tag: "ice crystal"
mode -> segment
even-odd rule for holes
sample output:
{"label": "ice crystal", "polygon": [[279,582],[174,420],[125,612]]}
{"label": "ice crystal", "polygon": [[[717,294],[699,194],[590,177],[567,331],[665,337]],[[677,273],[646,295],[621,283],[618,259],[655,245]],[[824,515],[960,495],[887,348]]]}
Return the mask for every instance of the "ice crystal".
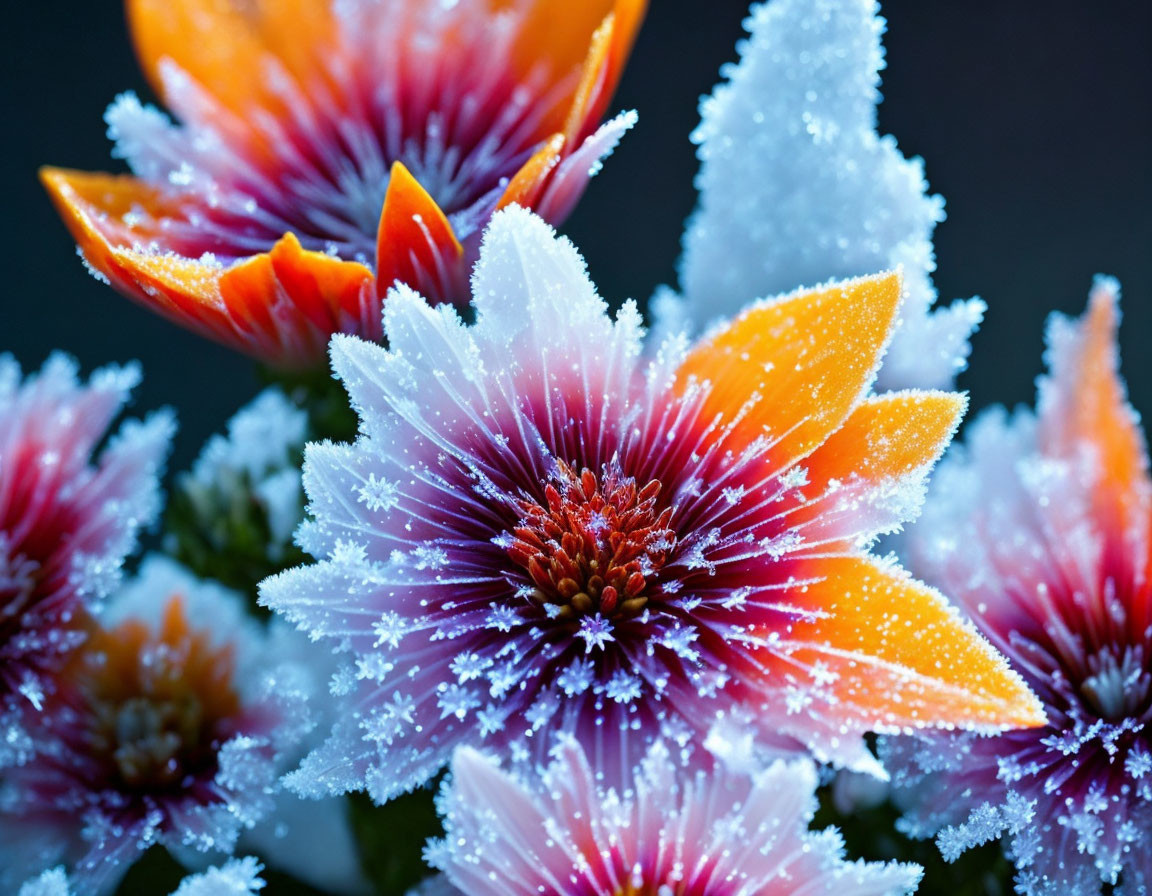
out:
{"label": "ice crystal", "polygon": [[260,822],[273,809],[278,778],[312,722],[305,702],[312,687],[309,671],[281,655],[278,644],[261,623],[247,615],[241,596],[195,579],[165,558],[146,559],[137,578],[110,601],[101,621],[59,674],[55,690],[28,725],[35,749],[24,764],[7,772],[0,784],[0,884],[10,887],[43,869],[62,864],[79,892],[102,893],[111,890],[139,853],[159,843],[177,855],[231,851],[239,834]]}
{"label": "ice crystal", "polygon": [[571,741],[562,744],[541,782],[526,783],[501,770],[494,760],[466,747],[458,750],[438,802],[445,821],[445,837],[428,845],[426,859],[445,873],[429,892],[491,896],[549,893],[601,895],[648,894],[759,896],[783,891],[849,894],[897,894],[913,892],[921,874],[918,865],[845,861],[841,839],[835,830],[808,831],[815,809],[816,770],[808,761],[778,762],[752,776],[719,769],[712,774],[682,768],[664,743],[653,744],[625,791],[606,789],[580,747]]}
{"label": "ice crystal", "polygon": [[181,477],[178,488],[205,526],[219,527],[222,519],[227,520],[249,511],[255,505],[268,537],[263,540],[270,560],[281,559],[302,516],[304,499],[299,473],[299,460],[308,431],[307,415],[278,389],[269,387],[228,421],[227,435],[215,435],[207,442],[188,475]]}
{"label": "ice crystal", "polygon": [[205,871],[185,879],[171,896],[249,896],[264,889],[265,883],[260,876],[263,869],[260,863],[251,857],[228,860],[223,866],[209,868]]}
{"label": "ice crystal", "polygon": [[[255,858],[245,857],[231,860],[218,867],[212,867],[184,879],[171,896],[253,896],[265,887],[265,883],[260,876],[263,867]],[[74,891],[63,868],[59,867],[44,872],[38,877],[23,884],[18,896],[73,896]]]}
{"label": "ice crystal", "polygon": [[58,867],[44,872],[35,879],[25,882],[19,890],[19,896],[71,896],[71,889],[66,875],[63,869]]}
{"label": "ice crystal", "polygon": [[[487,745],[504,754],[541,763],[559,731],[580,736],[608,779],[623,780],[651,741],[670,731],[693,752],[717,716],[740,708],[754,718],[762,747],[791,752],[809,749],[834,762],[875,768],[860,735],[870,727],[995,724],[1031,717],[1031,698],[938,596],[864,554],[858,546],[899,525],[909,502],[871,499],[900,483],[913,491],[949,437],[963,404],[957,396],[913,393],[861,401],[899,304],[899,284],[893,277],[864,280],[759,306],[692,351],[670,347],[658,362],[642,357],[640,319],[631,305],[610,320],[574,248],[524,209],[498,213],[485,239],[473,280],[475,326],[401,288],[384,306],[389,349],[347,336],[334,341],[332,362],[362,420],[355,444],[309,444],[303,471],[311,518],[299,529],[299,544],[319,560],[264,581],[261,602],[350,655],[350,670],[338,677],[345,708],[329,739],[290,779],[307,795],[364,786],[381,802],[427,781],[462,743]],[[372,509],[359,496],[381,480],[397,484],[387,513]],[[782,697],[787,688],[812,697],[805,712],[787,715]],[[817,332],[828,345],[809,356]],[[972,699],[957,707],[957,689]]]}
{"label": "ice crystal", "polygon": [[38,373],[24,378],[12,357],[0,354],[0,689],[0,765],[19,759],[28,743],[16,720],[27,703],[38,710],[51,695],[53,673],[83,639],[86,615],[118,584],[123,560],[135,547],[139,531],[153,520],[160,506],[158,479],[174,426],[171,414],[162,411],[144,421],[127,421],[94,458],[93,454],[140,378],[137,367],[108,367],[94,373],[86,385],[78,381],[75,363],[61,355],[53,355]]}
{"label": "ice crystal", "polygon": [[1076,323],[1055,315],[1048,329],[1048,376],[1040,382],[1037,412],[991,410],[974,423],[965,446],[943,464],[921,522],[910,533],[908,547],[913,568],[948,591],[1017,668],[1045,705],[1047,726],[981,738],[959,733],[885,742],[910,833],[937,837],[947,859],[981,843],[1001,837],[1018,868],[1017,889],[1030,896],[1097,892],[1119,881],[1119,893],[1145,893],[1152,883],[1147,834],[1152,828],[1152,778],[1148,775],[1152,736],[1152,566],[1148,548],[1152,522],[1152,491],[1145,443],[1119,377],[1115,339],[1118,293],[1116,281],[1099,278],[1086,316]]}
{"label": "ice crystal", "polygon": [[907,296],[902,319],[877,382],[878,388],[948,387],[967,361],[969,336],[983,314],[983,302],[969,299],[931,312],[936,295],[930,276],[935,267],[931,237],[934,226],[944,218],[942,198],[927,194],[921,159],[904,159],[891,136],[878,136],[876,119],[883,24],[876,0],[775,0],[752,7],[738,63],[723,68],[724,81],[701,103],[701,122],[692,138],[700,146],[699,204],[686,229],[680,271],[684,306],[666,293],[658,300],[656,311],[673,317],[665,326],[700,325],[730,314],[755,299],[826,280],[903,266]]}

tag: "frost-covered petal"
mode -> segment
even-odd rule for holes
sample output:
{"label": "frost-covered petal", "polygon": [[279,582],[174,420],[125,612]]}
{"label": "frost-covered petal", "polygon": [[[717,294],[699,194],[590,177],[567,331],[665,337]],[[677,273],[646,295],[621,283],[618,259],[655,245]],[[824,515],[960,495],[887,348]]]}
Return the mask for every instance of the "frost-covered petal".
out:
{"label": "frost-covered petal", "polygon": [[265,883],[260,876],[263,869],[259,861],[251,857],[244,857],[230,860],[219,867],[213,867],[184,879],[172,896],[249,896],[264,889]]}
{"label": "frost-covered petal", "polygon": [[692,138],[700,146],[699,206],[686,227],[680,273],[685,308],[673,312],[700,325],[733,313],[753,300],[810,284],[903,265],[906,296],[902,323],[878,378],[879,388],[948,387],[967,361],[969,336],[981,319],[984,304],[975,299],[932,311],[936,295],[930,277],[935,265],[930,235],[944,215],[942,198],[927,194],[921,159],[904,159],[892,138],[877,135],[876,118],[883,23],[874,0],[774,0],[754,6],[746,23],[750,35],[740,46],[740,62],[723,68],[724,81],[701,104],[701,123]]}
{"label": "frost-covered petal", "polygon": [[445,839],[431,843],[425,856],[445,874],[425,887],[422,893],[466,893],[470,896],[552,893],[562,896],[613,896],[620,893],[676,893],[685,896],[761,896],[781,892],[893,894],[912,892],[921,875],[918,866],[844,861],[841,841],[836,831],[808,832],[815,808],[816,771],[809,762],[777,763],[751,778],[719,769],[714,775],[684,770],[661,743],[653,746],[624,792],[603,788],[583,751],[573,743],[565,743],[540,782],[526,784],[498,768],[494,760],[465,748],[457,752],[438,804],[445,817]]}

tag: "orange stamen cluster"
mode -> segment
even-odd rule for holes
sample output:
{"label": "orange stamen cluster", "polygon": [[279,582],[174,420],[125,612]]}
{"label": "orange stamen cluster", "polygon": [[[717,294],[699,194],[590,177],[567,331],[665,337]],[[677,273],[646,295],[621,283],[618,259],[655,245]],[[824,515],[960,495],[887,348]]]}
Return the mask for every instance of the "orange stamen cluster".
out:
{"label": "orange stamen cluster", "polygon": [[214,647],[203,632],[191,630],[180,598],[171,599],[158,632],[139,620],[129,620],[112,629],[97,631],[72,665],[69,675],[84,710],[88,755],[98,759],[110,786],[124,792],[156,793],[185,787],[189,780],[214,776],[219,746],[231,734],[226,728],[239,712],[240,702],[233,685],[233,657],[230,647]]}
{"label": "orange stamen cluster", "polygon": [[641,613],[648,601],[647,578],[660,568],[676,542],[675,532],[669,528],[673,508],[657,509],[661,483],[654,479],[639,489],[635,480],[613,469],[606,472],[602,482],[586,467],[578,476],[572,468],[561,462],[556,483],[545,486],[546,507],[528,499],[517,502],[523,519],[513,531],[515,539],[507,551],[511,559],[527,571],[534,586],[530,596],[538,603],[558,608],[555,617],[566,620],[598,612],[603,617],[631,617]]}

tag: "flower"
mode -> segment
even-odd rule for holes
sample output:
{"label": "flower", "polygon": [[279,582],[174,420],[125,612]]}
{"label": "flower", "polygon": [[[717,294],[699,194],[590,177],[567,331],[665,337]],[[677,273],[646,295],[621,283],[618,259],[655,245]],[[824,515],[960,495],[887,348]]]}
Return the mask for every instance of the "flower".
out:
{"label": "flower", "polygon": [[138,855],[156,843],[179,855],[232,850],[238,835],[268,814],[282,768],[281,757],[290,753],[311,725],[306,702],[311,687],[308,673],[297,664],[281,662],[266,628],[246,612],[240,596],[192,578],[167,559],[146,559],[138,579],[119,593],[82,647],[73,652],[30,730],[36,750],[26,763],[7,771],[0,785],[0,884],[8,891],[31,875],[62,864],[76,889],[89,894],[111,891]]}
{"label": "flower", "polygon": [[1152,824],[1152,494],[1145,443],[1119,377],[1116,344],[1118,285],[1109,278],[1097,279],[1086,315],[1077,322],[1055,315],[1048,328],[1048,377],[1040,381],[1037,412],[990,410],[974,424],[965,446],[943,464],[922,519],[907,542],[913,569],[949,592],[982,631],[1006,656],[1043,702],[1048,725],[985,738],[952,732],[888,741],[883,750],[895,768],[900,802],[909,810],[904,824],[916,836],[935,834],[946,859],[1000,836],[1018,869],[1017,888],[1024,894],[1092,893],[1120,879],[1124,893],[1144,893],[1152,884],[1152,863],[1146,840]]}
{"label": "flower", "polygon": [[907,294],[899,325],[877,381],[877,388],[948,388],[966,364],[971,333],[981,320],[985,304],[976,298],[934,310],[932,229],[944,218],[942,198],[927,194],[922,160],[903,158],[893,137],[878,135],[876,116],[884,23],[875,0],[773,0],[754,6],[745,25],[751,34],[740,46],[740,61],[723,68],[724,81],[701,104],[701,123],[691,138],[700,146],[699,204],[686,226],[680,269],[683,302],[665,294],[657,303],[667,314],[698,325],[732,314],[752,299],[832,277],[849,277],[903,264]]}
{"label": "flower", "polygon": [[[87,384],[78,383],[75,363],[62,355],[53,355],[40,370],[22,381],[20,368],[11,356],[0,354],[0,734],[0,765],[11,762],[21,751],[24,738],[16,722],[25,703],[39,709],[50,691],[52,674],[83,639],[85,613],[117,586],[124,558],[135,548],[138,532],[155,518],[160,506],[158,479],[175,424],[170,413],[161,411],[144,421],[128,420],[110,440],[107,432],[140,377],[137,366],[109,367],[96,371]],[[95,448],[105,445],[94,459]]]}
{"label": "flower", "polygon": [[448,877],[441,891],[479,896],[533,896],[544,892],[565,896],[658,896],[765,896],[782,893],[891,894],[912,893],[922,873],[916,864],[847,862],[837,830],[808,831],[815,809],[816,770],[810,761],[778,762],[752,777],[720,769],[714,774],[681,770],[668,749],[658,742],[649,750],[629,790],[620,793],[604,788],[578,743],[563,743],[539,786],[527,787],[476,751],[461,747],[452,761],[452,775],[438,798],[447,836],[430,844],[425,858]]}
{"label": "flower", "polygon": [[407,282],[438,301],[462,301],[481,228],[496,208],[517,201],[557,223],[569,213],[592,174],[636,117],[627,112],[597,130],[644,13],[644,0],[469,0],[270,0],[241,4],[204,0],[129,0],[128,13],[139,57],[153,85],[182,122],[179,126],[129,93],[116,101],[106,115],[116,154],[127,160],[135,177],[45,169],[42,179],[92,270],[123,293],[186,327],[278,367],[307,367],[322,362],[330,334],[341,331],[380,338],[380,301],[393,281]]}
{"label": "flower", "polygon": [[364,787],[380,802],[431,779],[459,744],[481,745],[518,761],[543,761],[558,732],[577,735],[608,782],[625,780],[650,743],[664,735],[692,753],[719,715],[733,728],[751,724],[761,745],[859,767],[874,767],[860,732],[938,724],[1000,726],[1040,722],[1033,696],[941,596],[866,553],[866,544],[916,510],[926,471],[949,438],[965,402],[955,394],[907,392],[878,398],[866,394],[899,306],[899,277],[882,275],[760,303],[692,348],[674,339],[650,361],[641,357],[642,326],[631,302],[611,321],[574,248],[528,211],[514,207],[496,215],[487,233],[472,281],[476,324],[466,327],[450,306],[432,308],[408,288],[396,288],[384,306],[389,349],[346,335],[333,340],[333,364],[362,420],[355,444],[310,444],[303,473],[312,516],[297,533],[300,545],[319,560],[262,582],[260,601],[348,653],[347,667],[333,682],[346,707],[330,738],[289,780],[306,794]]}

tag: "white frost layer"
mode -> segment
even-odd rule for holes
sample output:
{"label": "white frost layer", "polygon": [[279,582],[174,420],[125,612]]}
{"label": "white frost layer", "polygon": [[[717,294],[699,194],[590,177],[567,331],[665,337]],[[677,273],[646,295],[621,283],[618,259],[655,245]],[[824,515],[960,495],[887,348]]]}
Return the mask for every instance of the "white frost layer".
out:
{"label": "white frost layer", "polygon": [[943,198],[928,194],[921,158],[905,159],[892,137],[877,134],[876,108],[884,59],[880,39],[884,26],[875,0],[774,0],[754,7],[745,24],[751,34],[739,45],[740,61],[721,70],[725,80],[701,104],[701,123],[691,138],[699,145],[699,205],[686,227],[680,270],[683,308],[664,294],[654,311],[658,319],[670,315],[699,329],[718,317],[729,316],[753,300],[828,281],[903,266],[906,294],[902,320],[877,381],[877,390],[948,387],[966,364],[970,337],[985,309],[976,298],[931,311],[937,295],[930,276],[935,267],[931,233],[944,216]]}

